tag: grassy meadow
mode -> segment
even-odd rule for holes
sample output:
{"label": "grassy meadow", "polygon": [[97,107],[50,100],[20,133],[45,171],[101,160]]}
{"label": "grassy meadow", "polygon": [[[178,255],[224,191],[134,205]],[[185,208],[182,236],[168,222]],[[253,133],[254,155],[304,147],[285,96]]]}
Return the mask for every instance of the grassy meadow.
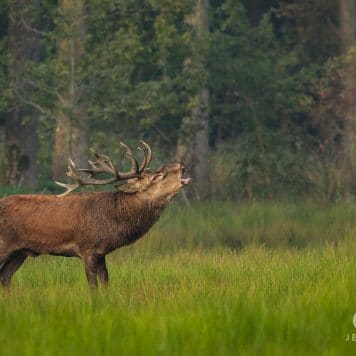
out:
{"label": "grassy meadow", "polygon": [[356,342],[345,342],[347,334],[356,333],[351,319],[356,310],[356,208],[353,204],[321,205],[306,203],[253,203],[240,206],[218,202],[189,208],[172,206],[145,238],[110,255],[108,261],[110,286],[92,294],[87,287],[81,260],[44,256],[28,259],[14,278],[10,291],[0,291],[0,355],[302,355],[350,355],[356,353]]}

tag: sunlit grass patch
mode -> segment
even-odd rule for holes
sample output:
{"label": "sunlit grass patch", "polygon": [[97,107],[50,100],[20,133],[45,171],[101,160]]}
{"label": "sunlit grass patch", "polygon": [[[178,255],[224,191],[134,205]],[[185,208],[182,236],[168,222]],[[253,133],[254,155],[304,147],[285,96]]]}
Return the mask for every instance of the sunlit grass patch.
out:
{"label": "sunlit grass patch", "polygon": [[329,352],[333,354],[345,354],[355,346],[345,341],[347,333],[352,331],[352,316],[354,312],[356,267],[355,258],[355,240],[347,239],[337,247],[329,246],[316,249],[269,249],[259,246],[251,246],[239,252],[228,249],[182,250],[171,255],[151,258],[134,256],[121,259],[117,255],[109,259],[111,281],[109,289],[91,293],[85,284],[83,269],[79,261],[61,258],[39,258],[28,261],[15,277],[11,291],[1,293],[0,311],[1,321],[0,339],[2,354],[6,355],[121,354],[135,355],[178,354],[224,355],[247,354],[319,354]]}

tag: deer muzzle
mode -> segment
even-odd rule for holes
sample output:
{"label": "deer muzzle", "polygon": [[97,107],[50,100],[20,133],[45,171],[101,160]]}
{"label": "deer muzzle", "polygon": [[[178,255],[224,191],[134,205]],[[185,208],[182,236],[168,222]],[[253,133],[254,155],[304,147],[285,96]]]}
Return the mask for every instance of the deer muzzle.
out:
{"label": "deer muzzle", "polygon": [[184,178],[180,179],[182,185],[185,186],[189,184],[190,184],[190,183],[192,180],[192,178],[188,177],[189,178]]}

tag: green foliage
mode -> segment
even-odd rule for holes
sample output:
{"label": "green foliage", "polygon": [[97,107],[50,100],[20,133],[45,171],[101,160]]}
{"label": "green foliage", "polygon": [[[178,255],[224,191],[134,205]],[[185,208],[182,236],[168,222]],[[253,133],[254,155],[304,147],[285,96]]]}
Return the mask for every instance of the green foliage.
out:
{"label": "green foliage", "polygon": [[[242,10],[234,13],[224,4],[222,10],[226,18],[219,29],[214,32],[212,49],[217,51],[210,58],[215,58],[220,51],[227,54],[223,61],[232,64],[222,71],[218,62],[212,61],[211,67],[213,100],[218,98],[213,107],[214,126],[222,136],[231,138],[230,143],[226,140],[217,146],[215,174],[218,183],[216,190],[221,186],[231,186],[233,194],[248,197],[258,196],[273,197],[286,190],[292,193],[305,190],[307,185],[306,178],[297,174],[306,163],[307,155],[301,148],[306,133],[290,119],[299,109],[305,94],[299,92],[298,85],[303,79],[302,73],[290,76],[291,71],[297,60],[296,54],[285,52],[278,42],[269,18],[265,17],[256,29],[249,26]],[[225,182],[218,176],[224,165],[224,160],[231,173],[226,172],[225,178],[232,177]],[[243,20],[238,21],[237,16]]]}
{"label": "green foliage", "polygon": [[[243,1],[221,0],[210,1],[210,32],[202,36],[195,33],[192,18],[196,3],[192,0],[176,1],[136,0],[86,0],[80,19],[73,13],[67,13],[54,1],[48,0],[27,9],[24,14],[29,23],[37,26],[36,30],[40,37],[40,61],[28,61],[22,68],[22,76],[27,85],[21,99],[25,105],[29,105],[41,116],[39,160],[42,168],[39,178],[43,181],[50,177],[52,154],[51,149],[56,115],[61,111],[88,127],[92,145],[107,152],[118,153],[117,143],[121,139],[134,142],[141,137],[154,144],[159,158],[171,158],[174,153],[183,118],[188,115],[196,104],[196,92],[203,87],[209,88],[210,106],[210,143],[213,150],[213,190],[219,197],[232,195],[236,198],[271,198],[286,194],[313,194],[329,199],[345,198],[353,191],[352,164],[341,164],[342,157],[346,155],[352,160],[352,141],[347,136],[346,130],[355,130],[350,120],[345,97],[353,94],[350,84],[345,90],[346,77],[356,77],[351,65],[355,55],[342,53],[339,36],[340,26],[336,1],[330,0],[322,4],[316,1],[272,1],[257,4],[257,9]],[[10,100],[16,93],[7,77],[7,68],[11,63],[6,42],[8,9],[5,2],[0,8],[0,18],[4,20],[0,28],[0,121],[10,109]],[[59,55],[58,46],[72,40],[83,45],[83,53],[75,64],[74,74]],[[68,98],[61,96],[72,84],[80,99],[68,105]],[[258,23],[255,15],[267,10]],[[224,171],[224,161],[228,161],[229,169]]]}
{"label": "green foliage", "polygon": [[[214,11],[221,16],[214,23],[211,39],[211,53],[209,57],[212,122],[213,131],[211,137],[216,143],[214,174],[213,178],[215,193],[238,198],[277,197],[281,194],[311,194],[328,199],[339,199],[348,195],[352,188],[352,162],[345,166],[341,161],[352,161],[350,132],[355,132],[355,126],[349,122],[347,111],[350,106],[343,98],[355,96],[351,87],[345,92],[346,72],[349,78],[356,77],[341,56],[329,59],[340,52],[340,42],[335,33],[338,19],[333,11],[336,5],[332,0],[326,6],[310,2],[281,3],[278,9],[263,17],[258,26],[250,27],[243,8],[234,2],[226,1]],[[317,31],[332,33],[332,44],[325,39],[315,35]],[[327,23],[315,19],[315,12],[325,15]],[[318,38],[319,45],[313,43]]]}
{"label": "green foliage", "polygon": [[283,0],[279,2],[279,6],[274,13],[275,19],[279,34],[283,43],[288,49],[297,51],[299,59],[299,66],[306,66],[312,64],[323,64],[331,56],[340,54],[342,45],[340,30],[340,24],[342,20],[339,16],[340,12],[340,0],[334,0],[315,1],[305,0]]}
{"label": "green foliage", "polygon": [[[168,1],[164,3],[152,1],[90,1],[85,4],[85,17],[86,33],[82,39],[85,43],[85,51],[80,63],[77,63],[76,78],[81,88],[87,123],[94,134],[91,139],[99,145],[108,143],[101,140],[102,132],[111,132],[117,135],[133,138],[144,136],[158,137],[160,143],[172,145],[176,140],[181,118],[186,110],[186,101],[181,79],[183,60],[189,52],[184,40],[189,29],[182,19],[191,9],[191,1],[176,2]],[[66,34],[71,35],[72,19],[59,13],[56,17],[57,29],[63,29],[53,38],[65,38]],[[55,85],[58,89],[58,84],[68,85],[68,72],[59,71]]]}

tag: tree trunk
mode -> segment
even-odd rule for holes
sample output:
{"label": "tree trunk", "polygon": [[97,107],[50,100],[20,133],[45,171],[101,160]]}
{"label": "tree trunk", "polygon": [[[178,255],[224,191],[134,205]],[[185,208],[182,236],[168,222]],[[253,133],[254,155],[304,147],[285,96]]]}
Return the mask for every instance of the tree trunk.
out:
{"label": "tree trunk", "polygon": [[28,96],[29,90],[24,79],[27,61],[39,61],[39,39],[38,35],[31,32],[24,26],[24,21],[30,24],[34,24],[33,18],[27,11],[30,5],[36,5],[34,1],[26,0],[14,0],[9,2],[9,31],[8,42],[10,57],[9,66],[9,81],[14,89],[14,93],[10,108],[5,120],[5,126],[4,131],[3,178],[4,184],[16,186],[26,186],[31,188],[35,187],[37,180],[37,153],[38,139],[37,134],[38,122],[38,118],[34,111],[22,102],[20,98]]}
{"label": "tree trunk", "polygon": [[[356,176],[355,155],[354,138],[356,135],[356,79],[355,60],[353,60],[347,65],[344,86],[346,94],[346,114],[344,131],[343,144],[344,149],[342,153],[342,160],[343,162],[342,173],[348,182],[351,189],[353,184],[356,191],[355,181],[356,183]],[[341,34],[345,51],[346,52],[352,47],[356,47],[356,26],[355,22],[356,16],[356,0],[340,0],[340,14]]]}
{"label": "tree trunk", "polygon": [[[201,200],[207,198],[210,193],[210,175],[209,132],[209,89],[202,87],[196,95],[195,106],[191,111],[190,115],[182,120],[182,124],[176,152],[176,159],[179,161],[184,161],[188,166],[191,174],[194,180],[194,194],[197,199]],[[192,23],[196,31],[196,39],[197,43],[205,41],[209,31],[209,22],[208,18],[209,4],[209,0],[197,0],[195,12]],[[200,53],[193,53],[192,61],[196,62],[203,72],[205,71],[204,64],[204,60]]]}
{"label": "tree trunk", "polygon": [[52,171],[54,180],[63,176],[66,170],[68,158],[72,158],[78,165],[82,166],[86,161],[88,146],[88,129],[85,117],[83,102],[83,96],[80,87],[79,68],[78,64],[82,57],[84,52],[85,37],[84,4],[81,0],[75,1],[65,0],[61,0],[60,3],[61,8],[66,17],[65,32],[70,34],[62,38],[59,44],[59,59],[62,65],[68,68],[68,76],[66,85],[66,89],[61,95],[62,100],[59,104],[60,109],[56,116],[55,142],[54,146]]}

